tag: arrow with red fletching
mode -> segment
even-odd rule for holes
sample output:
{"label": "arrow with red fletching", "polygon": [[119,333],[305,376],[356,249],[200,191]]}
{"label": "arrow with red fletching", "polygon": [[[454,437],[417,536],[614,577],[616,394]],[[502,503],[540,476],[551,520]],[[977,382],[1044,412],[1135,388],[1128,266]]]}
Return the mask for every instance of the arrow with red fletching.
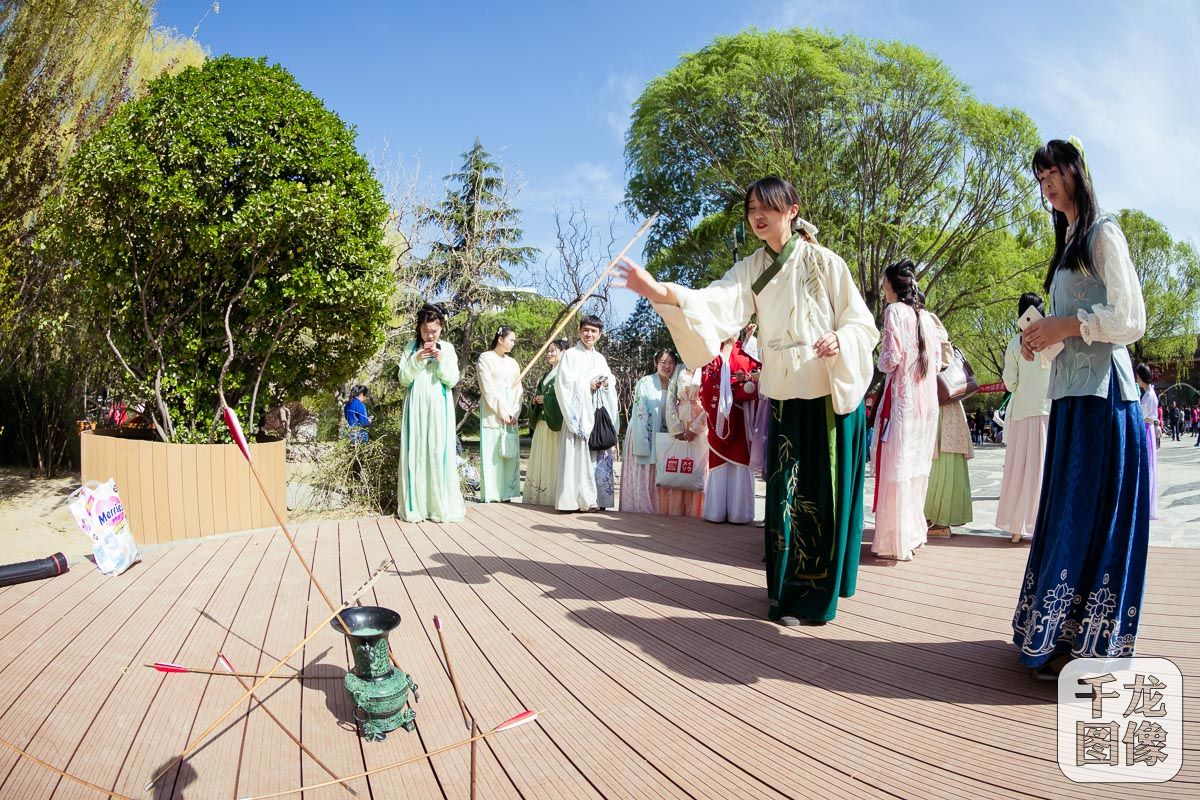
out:
{"label": "arrow with red fletching", "polygon": [[223,418],[232,438],[239,448],[247,462],[252,462],[251,454],[249,449],[247,440],[243,432],[236,414],[229,406],[225,405],[222,409]]}
{"label": "arrow with red fletching", "polygon": [[[157,661],[143,665],[157,671],[170,674],[194,674],[241,677],[246,678],[261,678],[264,673],[251,673],[205,669],[186,666],[168,662]],[[270,677],[283,680],[328,678],[341,680],[340,676],[334,675],[323,676],[319,675],[306,675],[302,673],[298,673],[290,675],[274,675]]]}

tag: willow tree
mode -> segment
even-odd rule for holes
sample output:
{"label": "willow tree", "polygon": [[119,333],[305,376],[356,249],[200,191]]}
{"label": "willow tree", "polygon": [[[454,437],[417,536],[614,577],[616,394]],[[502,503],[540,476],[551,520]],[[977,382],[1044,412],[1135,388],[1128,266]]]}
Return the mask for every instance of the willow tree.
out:
{"label": "willow tree", "polygon": [[982,103],[937,59],[913,46],[805,30],[761,32],[753,29],[715,41],[651,82],[636,101],[626,148],[628,202],[637,215],[662,214],[648,242],[652,269],[670,279],[702,282],[722,273],[731,264],[730,238],[740,218],[743,187],[762,176],[777,175],[790,180],[800,192],[801,214],[821,227],[820,240],[846,258],[869,304],[882,313],[878,282],[886,265],[904,256],[921,265],[921,283],[928,290],[960,270],[973,268],[969,255],[990,234],[1024,225],[1035,207],[1028,161],[1038,142],[1035,126],[1023,112]]}

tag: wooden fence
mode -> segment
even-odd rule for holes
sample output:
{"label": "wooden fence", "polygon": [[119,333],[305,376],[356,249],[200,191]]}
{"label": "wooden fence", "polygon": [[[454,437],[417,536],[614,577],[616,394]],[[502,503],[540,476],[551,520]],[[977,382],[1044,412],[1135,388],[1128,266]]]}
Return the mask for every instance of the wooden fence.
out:
{"label": "wooden fence", "polygon": [[[81,434],[81,476],[83,481],[115,479],[135,540],[145,545],[273,526],[277,523],[245,460],[235,445],[186,445],[104,436],[87,430]],[[286,520],[285,442],[250,443],[254,464],[274,504]]]}

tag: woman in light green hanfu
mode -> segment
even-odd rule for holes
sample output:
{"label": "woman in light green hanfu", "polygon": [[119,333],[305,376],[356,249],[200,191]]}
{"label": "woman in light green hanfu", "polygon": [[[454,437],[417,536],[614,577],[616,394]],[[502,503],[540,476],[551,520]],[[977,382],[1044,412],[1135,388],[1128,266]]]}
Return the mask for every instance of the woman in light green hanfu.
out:
{"label": "woman in light green hanfu", "polygon": [[465,508],[457,470],[456,449],[456,423],[452,390],[460,376],[456,353],[451,343],[439,341],[444,325],[444,312],[437,306],[426,304],[416,315],[416,340],[405,346],[399,368],[399,377],[407,392],[404,405],[397,500],[399,514],[406,522],[458,522],[465,518]]}
{"label": "woman in light green hanfu", "polygon": [[480,424],[480,501],[485,502],[504,502],[520,495],[520,463],[519,442],[516,425],[521,403],[521,388],[518,381],[520,370],[518,363],[509,355],[516,342],[516,333],[507,326],[501,326],[493,337],[491,349],[481,354],[478,360],[478,376],[481,395],[479,410]]}

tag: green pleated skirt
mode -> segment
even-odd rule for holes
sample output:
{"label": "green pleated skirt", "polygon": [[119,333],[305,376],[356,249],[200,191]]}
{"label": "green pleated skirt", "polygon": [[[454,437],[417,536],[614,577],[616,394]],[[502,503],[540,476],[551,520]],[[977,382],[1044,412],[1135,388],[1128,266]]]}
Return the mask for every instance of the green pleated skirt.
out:
{"label": "green pleated skirt", "polygon": [[960,526],[972,521],[972,494],[967,460],[963,454],[943,452],[932,461],[924,512],[931,525]]}
{"label": "green pleated skirt", "polygon": [[866,425],[863,405],[848,415],[835,415],[830,396],[812,399],[772,400],[766,472],[767,480],[765,538],[767,558],[768,618],[776,620],[785,615],[813,621],[828,621],[835,616],[839,597],[851,597],[855,591],[862,539]]}

